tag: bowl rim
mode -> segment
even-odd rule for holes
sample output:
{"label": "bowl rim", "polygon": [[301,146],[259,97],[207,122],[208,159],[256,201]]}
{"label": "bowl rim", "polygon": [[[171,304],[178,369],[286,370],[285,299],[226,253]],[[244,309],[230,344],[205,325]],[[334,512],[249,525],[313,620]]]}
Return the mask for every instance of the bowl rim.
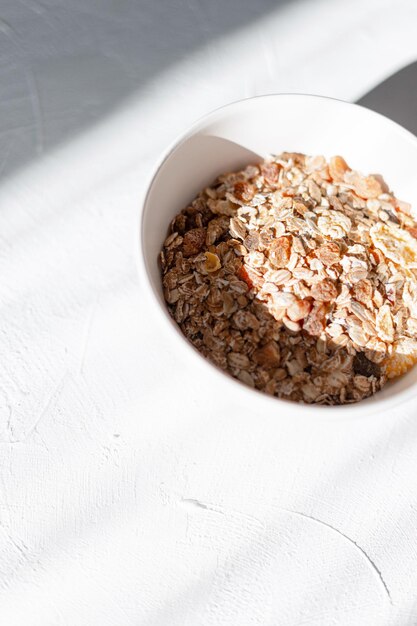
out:
{"label": "bowl rim", "polygon": [[284,414],[287,418],[291,413],[291,419],[320,418],[325,421],[342,421],[348,419],[369,417],[405,402],[417,394],[417,382],[389,397],[378,399],[378,393],[357,403],[341,405],[321,405],[298,402],[276,397],[250,387],[219,368],[202,355],[181,332],[178,326],[169,314],[168,309],[163,307],[154,288],[149,274],[148,263],[144,248],[144,223],[150,192],[162,167],[178,147],[197,132],[201,126],[207,124],[221,112],[255,100],[279,98],[320,101],[343,108],[354,108],[359,109],[369,115],[381,118],[385,124],[389,124],[407,140],[414,144],[417,151],[417,137],[398,123],[382,114],[355,103],[351,103],[334,97],[311,94],[283,92],[262,94],[229,102],[209,111],[198,118],[184,130],[179,132],[153,164],[145,180],[140,198],[140,208],[138,218],[138,229],[134,229],[136,260],[139,276],[139,287],[147,285],[144,290],[150,300],[149,305],[157,308],[159,319],[172,337],[176,337],[178,348],[191,357],[201,370],[212,376],[222,385],[230,385],[230,389],[235,391],[236,400],[243,400],[246,406],[255,405],[258,410],[264,408],[270,413],[279,411],[280,407],[285,408]]}

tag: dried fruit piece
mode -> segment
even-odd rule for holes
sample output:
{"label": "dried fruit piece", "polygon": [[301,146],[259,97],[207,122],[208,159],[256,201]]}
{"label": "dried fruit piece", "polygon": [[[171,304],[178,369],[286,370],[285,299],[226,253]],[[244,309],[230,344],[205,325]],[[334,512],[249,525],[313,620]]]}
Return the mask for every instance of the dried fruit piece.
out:
{"label": "dried fruit piece", "polygon": [[247,284],[248,288],[252,289],[254,285],[249,275],[247,270],[244,265],[242,265],[238,272],[238,277]]}
{"label": "dried fruit piece", "polygon": [[415,227],[407,226],[406,229],[410,234],[410,235],[416,239],[417,239],[417,227]]}
{"label": "dried fruit piece", "polygon": [[219,257],[215,254],[210,252],[206,252],[205,255],[206,257],[205,268],[208,273],[212,273],[220,269],[221,265],[221,263]]}
{"label": "dried fruit piece", "polygon": [[380,367],[375,363],[371,361],[366,357],[364,352],[357,352],[354,357],[353,362],[353,369],[355,373],[368,377],[373,376],[378,377],[380,374]]}
{"label": "dried fruit piece", "polygon": [[340,182],[344,180],[344,176],[347,171],[351,171],[345,160],[340,156],[335,156],[330,158],[329,165],[329,172],[332,179],[336,181]]}
{"label": "dried fruit piece", "polygon": [[255,186],[247,182],[239,181],[235,183],[233,190],[233,194],[235,198],[241,202],[245,203],[250,202],[253,198],[255,194]]}
{"label": "dried fruit piece", "polygon": [[260,168],[261,174],[264,178],[267,183],[274,185],[278,183],[279,173],[280,167],[277,163],[271,162],[267,162],[262,164]]}
{"label": "dried fruit piece", "polygon": [[416,341],[409,338],[404,338],[393,343],[393,349],[392,354],[388,359],[386,363],[386,374],[389,379],[405,374],[411,367],[417,363],[417,345]]}
{"label": "dried fruit piece", "polygon": [[203,248],[205,243],[206,233],[206,228],[195,228],[186,232],[184,236],[182,245],[183,253],[185,257],[193,256],[199,253]]}

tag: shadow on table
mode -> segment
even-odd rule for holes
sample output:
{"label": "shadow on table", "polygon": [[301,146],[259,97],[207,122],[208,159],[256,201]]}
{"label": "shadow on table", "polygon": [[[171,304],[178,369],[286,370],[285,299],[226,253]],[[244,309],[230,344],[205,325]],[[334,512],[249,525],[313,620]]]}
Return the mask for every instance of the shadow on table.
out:
{"label": "shadow on table", "polygon": [[390,118],[403,126],[413,133],[417,135],[417,60],[391,76],[359,99],[357,103],[384,115]]}
{"label": "shadow on table", "polygon": [[[5,179],[16,170],[82,132],[110,114],[135,93],[146,93],[147,86],[165,70],[186,59],[203,46],[208,46],[208,54],[216,54],[212,44],[222,36],[233,33],[291,4],[291,0],[240,0],[239,4],[231,0],[174,0],[170,2],[119,0],[116,11],[111,0],[69,0],[65,3],[43,4],[35,2],[31,5],[20,3],[17,11],[15,0],[3,0],[0,23],[0,111],[0,179]],[[359,103],[388,115],[414,132],[417,128],[416,105],[417,64],[413,63],[394,75],[361,99]]]}
{"label": "shadow on table", "polygon": [[59,3],[19,3],[17,10],[15,0],[3,0],[1,8],[0,34],[0,178],[4,179],[17,169],[51,150],[66,140],[71,139],[112,112],[134,94],[145,92],[147,85],[165,70],[192,56],[196,50],[240,29],[289,4],[292,0],[241,0],[237,3],[232,0],[175,0],[168,2],[145,0],[69,0]]}

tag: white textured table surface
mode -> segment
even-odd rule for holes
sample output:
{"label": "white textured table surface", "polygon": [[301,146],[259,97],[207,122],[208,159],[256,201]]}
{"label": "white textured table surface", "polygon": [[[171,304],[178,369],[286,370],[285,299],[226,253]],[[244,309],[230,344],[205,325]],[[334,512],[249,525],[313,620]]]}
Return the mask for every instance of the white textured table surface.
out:
{"label": "white textured table surface", "polygon": [[279,91],[313,92],[354,100],[417,56],[417,6],[415,0],[321,0],[277,2],[86,0],[2,0],[0,7],[0,356],[0,623],[5,626],[191,626],[301,625],[408,626],[417,625],[417,408],[411,404],[375,419],[335,425],[284,423],[273,415],[250,415],[205,385],[190,363],[180,361],[140,290],[133,255],[139,202],[144,180],[160,150],[195,118],[221,103],[260,93]]}

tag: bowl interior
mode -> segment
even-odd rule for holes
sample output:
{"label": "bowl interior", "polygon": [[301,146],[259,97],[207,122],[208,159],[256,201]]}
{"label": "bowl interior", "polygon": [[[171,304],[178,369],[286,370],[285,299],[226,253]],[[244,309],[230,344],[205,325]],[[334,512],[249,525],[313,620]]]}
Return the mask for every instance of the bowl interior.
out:
{"label": "bowl interior", "polygon": [[[234,103],[216,111],[197,123],[185,137],[171,150],[158,169],[150,185],[143,210],[142,233],[142,254],[150,285],[161,306],[165,310],[157,259],[171,219],[194,198],[200,189],[209,184],[221,173],[239,169],[247,164],[260,161],[269,154],[284,151],[295,151],[313,155],[322,154],[327,157],[337,154],[342,155],[350,166],[363,172],[381,174],[398,198],[412,203],[417,208],[417,185],[414,180],[417,169],[417,139],[393,122],[382,116],[358,106],[322,97],[295,95],[273,95],[260,97]],[[379,393],[355,406],[371,405],[409,390],[417,381],[417,367],[405,376],[388,385]]]}

